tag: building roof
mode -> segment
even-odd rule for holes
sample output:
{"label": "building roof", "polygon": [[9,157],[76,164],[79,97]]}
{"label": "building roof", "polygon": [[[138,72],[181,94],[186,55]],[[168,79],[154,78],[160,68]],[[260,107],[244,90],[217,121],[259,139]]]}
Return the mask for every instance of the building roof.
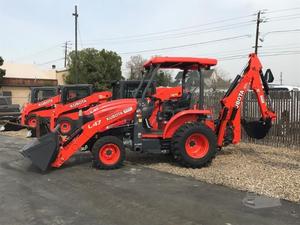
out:
{"label": "building roof", "polygon": [[56,80],[56,74],[55,70],[43,70],[36,65],[32,64],[25,64],[7,63],[5,62],[1,68],[6,70],[6,74],[3,78],[14,78],[33,79],[45,79]]}

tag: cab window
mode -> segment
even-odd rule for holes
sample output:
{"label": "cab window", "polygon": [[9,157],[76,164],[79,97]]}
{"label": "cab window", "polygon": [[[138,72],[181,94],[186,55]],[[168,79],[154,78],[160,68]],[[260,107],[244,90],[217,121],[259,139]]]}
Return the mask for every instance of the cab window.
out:
{"label": "cab window", "polygon": [[75,89],[68,89],[66,93],[66,100],[67,104],[68,102],[72,102],[86,97],[90,94],[90,92],[88,88],[77,88]]}

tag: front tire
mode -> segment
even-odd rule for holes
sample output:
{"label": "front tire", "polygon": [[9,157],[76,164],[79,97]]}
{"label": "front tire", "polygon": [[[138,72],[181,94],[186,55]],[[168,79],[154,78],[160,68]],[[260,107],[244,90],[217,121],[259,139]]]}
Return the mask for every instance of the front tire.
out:
{"label": "front tire", "polygon": [[37,118],[35,114],[30,114],[27,119],[26,121],[26,125],[28,125],[30,127],[35,129],[37,125]]}
{"label": "front tire", "polygon": [[172,152],[174,156],[175,160],[185,167],[198,168],[208,165],[212,160],[215,156],[217,152],[217,147],[216,145],[217,141],[215,133],[211,129],[205,125],[201,123],[186,123],[177,130],[173,137],[172,142]]}
{"label": "front tire", "polygon": [[59,132],[63,135],[67,135],[67,136],[71,135],[74,131],[76,127],[76,121],[73,120],[67,117],[62,117],[58,119],[56,124],[60,126],[59,128]]}
{"label": "front tire", "polygon": [[102,137],[95,142],[92,148],[92,152],[94,160],[94,166],[99,169],[116,169],[121,167],[122,166],[125,159],[125,149],[122,141],[118,138],[114,136],[104,136],[106,137]]}

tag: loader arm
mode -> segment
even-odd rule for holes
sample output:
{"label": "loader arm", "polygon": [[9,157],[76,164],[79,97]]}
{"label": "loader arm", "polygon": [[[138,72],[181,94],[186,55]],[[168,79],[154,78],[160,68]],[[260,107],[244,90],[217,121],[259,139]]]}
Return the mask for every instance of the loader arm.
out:
{"label": "loader arm", "polygon": [[[268,94],[268,88],[267,83],[264,79],[262,72],[262,66],[256,54],[249,54],[249,61],[247,66],[242,73],[243,74],[237,76],[231,85],[224,97],[221,101],[222,108],[219,117],[219,123],[216,130],[217,136],[217,143],[220,148],[224,145],[224,140],[230,129],[232,132],[232,137],[230,140],[231,143],[235,144],[239,142],[241,138],[241,107],[243,103],[245,94],[250,90],[253,90],[257,98],[261,115],[261,119],[259,122],[247,123],[248,127],[254,131],[260,133],[256,137],[253,135],[254,138],[263,138],[271,127],[271,123],[276,117],[275,113],[267,107],[267,103],[265,98]],[[257,128],[258,130],[254,129]]]}

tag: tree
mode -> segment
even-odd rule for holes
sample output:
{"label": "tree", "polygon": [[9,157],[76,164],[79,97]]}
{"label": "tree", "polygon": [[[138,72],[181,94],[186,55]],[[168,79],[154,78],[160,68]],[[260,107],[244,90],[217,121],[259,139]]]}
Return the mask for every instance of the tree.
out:
{"label": "tree", "polygon": [[[6,73],[6,71],[0,68],[0,84],[1,84]],[[0,58],[0,66],[2,66],[4,62],[3,58],[1,56]]]}
{"label": "tree", "polygon": [[126,67],[129,71],[129,80],[137,80],[141,79],[141,75],[144,68],[143,66],[146,61],[147,60],[141,57],[143,56],[139,55],[134,55],[136,56],[131,56],[129,61],[126,63]]}
{"label": "tree", "polygon": [[[227,72],[218,68],[210,70],[202,70],[202,75],[204,79],[204,88],[207,89],[217,90],[218,89],[226,89],[230,86],[231,80],[227,78]],[[200,77],[197,71],[190,71],[186,76],[186,86],[189,87],[193,87],[197,88],[199,86],[200,78]],[[180,71],[175,78],[175,85],[179,85],[182,79],[183,72],[181,71]]]}
{"label": "tree", "polygon": [[69,75],[65,79],[66,83],[70,84],[83,83],[87,83],[92,84],[99,90],[104,90],[110,87],[110,81],[123,79],[121,73],[121,63],[122,65],[121,57],[116,53],[112,51],[108,51],[104,49],[100,51],[96,49],[92,48],[89,48],[78,51],[78,60],[77,65],[78,73],[78,77],[76,77],[75,53],[75,51],[70,52],[68,61],[69,71]]}
{"label": "tree", "polygon": [[217,67],[215,70],[216,78],[212,80],[211,87],[214,91],[218,89],[226,89],[230,86],[231,80],[231,79],[226,78],[228,77],[228,73],[222,69],[221,69]]}
{"label": "tree", "polygon": [[[141,55],[134,55],[136,56],[131,56],[129,61],[126,64],[126,66],[129,71],[129,80],[140,80],[142,75],[142,71],[144,70],[144,63],[148,60],[144,59]],[[172,80],[171,76],[169,72],[165,70],[160,70],[155,78],[157,86],[168,86],[171,84]]]}
{"label": "tree", "polygon": [[165,71],[160,70],[157,75],[156,78],[157,87],[158,86],[170,86],[172,82],[172,78],[170,73],[168,71],[164,70]]}

